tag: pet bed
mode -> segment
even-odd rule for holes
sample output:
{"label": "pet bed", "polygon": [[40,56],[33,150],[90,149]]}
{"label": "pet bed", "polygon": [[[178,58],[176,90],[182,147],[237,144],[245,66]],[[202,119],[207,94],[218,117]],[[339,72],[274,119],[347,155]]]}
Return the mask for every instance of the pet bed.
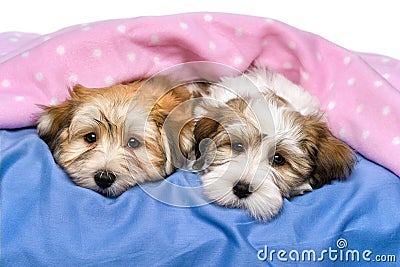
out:
{"label": "pet bed", "polygon": [[[99,22],[73,26],[45,36],[28,33],[0,33],[0,121],[1,239],[1,266],[275,266],[316,263],[322,266],[384,262],[386,266],[400,262],[400,92],[400,61],[386,56],[357,53],[338,46],[320,37],[271,19],[222,13],[193,13],[159,17],[147,17]],[[38,104],[48,105],[62,102],[67,95],[69,86],[79,83],[89,87],[100,87],[123,81],[150,76],[170,66],[191,61],[217,62],[244,72],[254,61],[263,64],[301,85],[319,98],[333,133],[357,150],[357,163],[348,181],[333,183],[300,197],[285,200],[281,213],[268,223],[255,221],[243,210],[225,208],[210,204],[190,208],[169,205],[152,197],[137,185],[114,200],[75,185],[54,161],[48,147],[38,136],[35,127],[35,116],[39,111]],[[179,170],[166,179],[172,183],[188,187],[201,184],[196,174]],[[162,193],[175,198],[184,198],[171,189]]]}

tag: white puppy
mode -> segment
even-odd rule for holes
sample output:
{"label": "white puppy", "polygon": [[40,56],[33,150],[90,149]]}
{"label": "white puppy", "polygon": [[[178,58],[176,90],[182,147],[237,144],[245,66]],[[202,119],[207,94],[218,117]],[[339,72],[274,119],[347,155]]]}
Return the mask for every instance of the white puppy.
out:
{"label": "white puppy", "polygon": [[280,211],[284,197],[288,198],[322,186],[330,181],[345,179],[350,175],[355,159],[354,152],[344,143],[331,134],[320,110],[318,100],[299,86],[288,80],[283,76],[261,67],[254,67],[244,74],[234,77],[226,77],[208,87],[208,94],[194,110],[196,121],[193,132],[197,159],[192,168],[200,172],[204,193],[212,201],[220,205],[247,209],[255,219],[268,220]]}

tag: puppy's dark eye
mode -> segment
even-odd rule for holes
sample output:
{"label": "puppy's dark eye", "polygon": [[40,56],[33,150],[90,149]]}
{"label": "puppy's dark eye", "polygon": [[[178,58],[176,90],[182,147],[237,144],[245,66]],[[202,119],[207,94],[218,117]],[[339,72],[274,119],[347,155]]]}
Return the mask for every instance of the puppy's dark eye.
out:
{"label": "puppy's dark eye", "polygon": [[279,154],[275,154],[273,157],[272,164],[275,166],[281,166],[285,164],[286,162],[285,158],[281,155]]}
{"label": "puppy's dark eye", "polygon": [[245,149],[243,144],[239,142],[234,142],[236,143],[232,143],[231,148],[232,146],[232,150],[239,153],[244,152]]}
{"label": "puppy's dark eye", "polygon": [[137,139],[132,137],[132,138],[129,139],[127,143],[127,146],[134,149],[139,147],[141,144]]}
{"label": "puppy's dark eye", "polygon": [[89,133],[84,136],[84,140],[89,143],[93,143],[97,141],[97,138],[95,133],[94,132],[90,132],[92,133]]}

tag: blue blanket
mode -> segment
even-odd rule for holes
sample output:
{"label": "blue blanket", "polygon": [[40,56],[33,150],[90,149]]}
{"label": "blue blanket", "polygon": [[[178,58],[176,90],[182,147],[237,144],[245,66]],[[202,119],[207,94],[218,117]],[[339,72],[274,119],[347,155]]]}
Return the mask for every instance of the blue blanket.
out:
{"label": "blue blanket", "polygon": [[[54,161],[48,147],[37,135],[35,129],[0,130],[1,155],[0,168],[1,192],[1,266],[248,266],[291,266],[295,264],[330,266],[347,263],[355,266],[369,262],[386,262],[380,266],[396,265],[400,260],[400,179],[392,173],[360,156],[351,177],[346,182],[335,182],[305,195],[284,201],[283,211],[275,219],[267,223],[256,222],[243,210],[225,208],[210,204],[192,208],[176,207],[158,201],[150,196],[139,186],[132,188],[116,199],[107,198],[90,190],[76,186]],[[200,182],[197,175],[182,171],[178,171],[168,178],[170,182],[191,186]],[[165,191],[164,194],[174,194],[174,191]]]}

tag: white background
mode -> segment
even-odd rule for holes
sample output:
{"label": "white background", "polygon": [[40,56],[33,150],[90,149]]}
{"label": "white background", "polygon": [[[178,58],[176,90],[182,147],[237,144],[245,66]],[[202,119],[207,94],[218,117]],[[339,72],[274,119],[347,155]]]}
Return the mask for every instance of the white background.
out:
{"label": "white background", "polygon": [[204,11],[213,12],[211,11],[245,14],[272,18],[286,23],[297,28],[317,34],[339,45],[351,50],[381,54],[400,59],[400,1],[394,0],[168,0],[124,0],[1,0],[0,5],[0,32],[13,31],[31,32],[47,34],[68,26],[102,20],[154,15],[163,15],[188,12]]}

